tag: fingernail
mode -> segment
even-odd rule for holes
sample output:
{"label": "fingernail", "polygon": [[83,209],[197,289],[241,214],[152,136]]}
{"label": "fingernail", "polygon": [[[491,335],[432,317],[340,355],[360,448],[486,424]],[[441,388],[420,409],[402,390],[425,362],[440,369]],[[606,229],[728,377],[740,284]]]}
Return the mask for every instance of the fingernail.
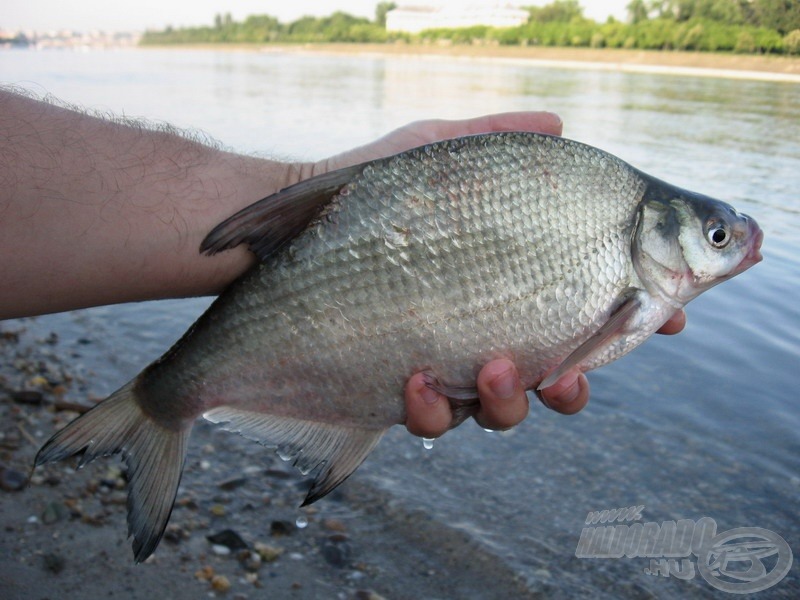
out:
{"label": "fingernail", "polygon": [[500,400],[507,400],[513,397],[517,387],[515,379],[515,375],[510,368],[497,375],[490,381],[487,383],[490,389]]}
{"label": "fingernail", "polygon": [[553,408],[550,402],[546,398],[543,392],[554,389],[558,391],[554,394],[550,393],[551,398],[556,399],[559,405],[569,404],[575,401],[580,396],[579,374],[576,372],[570,372],[563,376],[552,386],[538,392],[539,399],[549,408]]}
{"label": "fingernail", "polygon": [[572,403],[577,399],[580,393],[580,386],[578,382],[579,377],[578,373],[571,373],[564,386],[564,391],[559,396],[562,403]]}
{"label": "fingernail", "polygon": [[433,405],[439,401],[439,395],[437,392],[426,385],[423,385],[419,391],[420,395],[425,403],[429,405]]}
{"label": "fingernail", "polygon": [[563,126],[563,121],[559,114],[553,112],[549,112],[549,113],[553,118],[558,127]]}

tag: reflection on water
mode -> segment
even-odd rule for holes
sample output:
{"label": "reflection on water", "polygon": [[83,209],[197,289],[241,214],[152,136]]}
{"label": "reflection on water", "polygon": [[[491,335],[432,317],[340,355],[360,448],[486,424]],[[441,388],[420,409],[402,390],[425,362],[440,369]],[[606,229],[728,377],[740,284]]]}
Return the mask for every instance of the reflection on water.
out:
{"label": "reflection on water", "polygon": [[[458,118],[499,111],[546,109],[562,114],[566,135],[611,151],[651,174],[719,198],[756,218],[765,232],[764,263],[691,303],[688,330],[678,337],[653,339],[633,354],[592,375],[593,401],[581,415],[566,419],[535,405],[530,419],[508,436],[491,435],[468,425],[438,441],[429,453],[400,429],[393,430],[358,475],[392,491],[400,499],[471,531],[536,589],[595,595],[613,585],[616,597],[710,595],[704,581],[681,582],[643,576],[644,563],[575,559],[575,549],[586,512],[644,504],[647,520],[713,517],[723,529],[751,525],[775,530],[800,552],[797,500],[800,493],[800,411],[795,393],[800,355],[800,205],[800,87],[794,84],[539,68],[520,63],[395,57],[318,56],[276,52],[256,53],[150,50],[102,53],[0,52],[0,70],[5,81],[45,90],[71,102],[200,129],[236,150],[315,159],[361,144],[411,120],[433,117]],[[94,394],[108,393],[161,353],[207,305],[207,299],[104,308],[38,319],[31,327],[59,331],[63,341],[89,336],[98,342],[80,350],[96,375]],[[797,587],[797,566],[793,572],[783,585]]]}

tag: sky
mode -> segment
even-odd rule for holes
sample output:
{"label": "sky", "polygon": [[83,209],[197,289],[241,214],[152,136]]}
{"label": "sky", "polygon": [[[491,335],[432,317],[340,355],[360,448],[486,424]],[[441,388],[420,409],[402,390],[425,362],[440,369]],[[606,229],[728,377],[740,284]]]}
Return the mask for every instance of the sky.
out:
{"label": "sky", "polygon": [[[83,31],[98,29],[108,31],[141,31],[147,29],[162,29],[169,25],[177,27],[182,26],[211,25],[215,14],[230,12],[236,21],[253,14],[271,14],[283,22],[289,22],[305,15],[325,16],[339,9],[359,16],[374,17],[375,6],[380,0],[134,0],[31,0],[12,0],[5,2],[0,15],[0,30],[33,30],[42,31],[64,29]],[[585,15],[603,22],[610,13],[621,20],[626,16],[625,6],[630,0],[581,0]],[[445,3],[455,6],[470,4],[497,4],[496,0],[415,0],[405,4],[424,4]],[[529,5],[546,4],[551,0],[508,0],[509,4]]]}

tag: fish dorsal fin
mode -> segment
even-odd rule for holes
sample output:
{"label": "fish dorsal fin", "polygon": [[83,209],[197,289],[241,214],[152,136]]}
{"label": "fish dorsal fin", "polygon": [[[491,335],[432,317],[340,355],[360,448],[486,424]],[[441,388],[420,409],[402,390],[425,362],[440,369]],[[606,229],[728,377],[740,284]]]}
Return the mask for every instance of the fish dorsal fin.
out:
{"label": "fish dorsal fin", "polygon": [[340,484],[358,467],[377,444],[385,431],[330,424],[272,415],[223,406],[204,413],[204,418],[214,423],[221,424],[224,429],[241,434],[264,445],[275,447],[281,458],[292,461],[304,474],[319,468],[317,476],[302,505],[310,504],[327,494]]}
{"label": "fish dorsal fin", "polygon": [[604,345],[613,336],[622,330],[627,322],[638,310],[641,306],[641,301],[637,298],[635,290],[630,290],[622,296],[626,298],[612,314],[607,322],[593,335],[576,349],[553,371],[544,379],[537,389],[540,390],[555,384],[560,377],[574,367],[580,364],[596,350]]}
{"label": "fish dorsal fin", "polygon": [[329,172],[294,184],[243,209],[218,225],[206,236],[200,247],[200,252],[211,255],[244,243],[263,261],[304,230],[336,193],[356,175],[364,169],[365,165],[361,164]]}

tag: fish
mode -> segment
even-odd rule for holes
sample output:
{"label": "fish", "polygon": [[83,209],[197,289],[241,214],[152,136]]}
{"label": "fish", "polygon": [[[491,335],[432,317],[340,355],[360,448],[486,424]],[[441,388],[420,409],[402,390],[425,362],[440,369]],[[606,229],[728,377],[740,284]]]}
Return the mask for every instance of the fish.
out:
{"label": "fish", "polygon": [[467,136],[428,144],[396,155],[336,170],[299,182],[246,207],[212,229],[199,249],[210,256],[245,243],[258,258],[257,264],[228,287],[167,352],[119,390],[56,433],[37,453],[35,466],[79,455],[79,467],[98,457],[121,453],[128,470],[128,531],[136,563],[145,560],[159,545],[175,500],[193,424],[200,417],[267,446],[315,478],[303,504],[314,502],[338,486],[363,462],[390,426],[405,423],[403,388],[408,377],[422,371],[428,386],[449,398],[455,427],[478,410],[476,374],[490,360],[507,357],[516,364],[525,389],[546,388],[570,369],[591,370],[615,360],[642,343],[693,297],[759,263],[763,233],[754,220],[719,200],[670,185],[597,148],[564,138],[528,132],[506,132]]}

